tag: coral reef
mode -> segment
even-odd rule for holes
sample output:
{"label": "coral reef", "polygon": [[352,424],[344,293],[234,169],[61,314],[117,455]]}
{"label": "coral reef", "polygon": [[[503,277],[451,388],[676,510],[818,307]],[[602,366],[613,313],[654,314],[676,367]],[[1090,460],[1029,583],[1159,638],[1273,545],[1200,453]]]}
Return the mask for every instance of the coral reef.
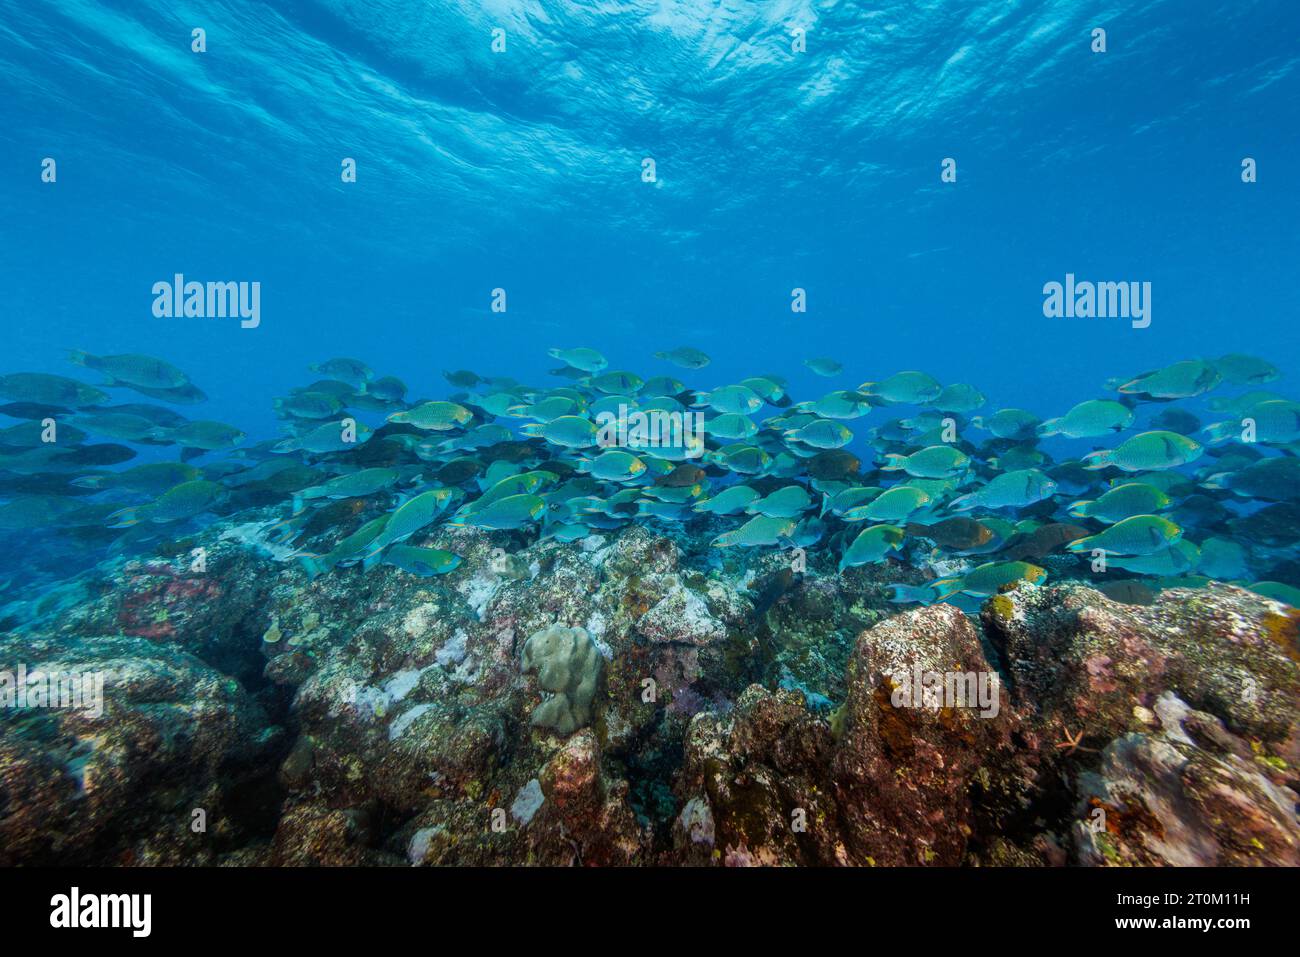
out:
{"label": "coral reef", "polygon": [[536,671],[539,688],[551,693],[531,714],[531,724],[552,729],[562,734],[568,734],[587,724],[590,718],[591,704],[601,672],[601,657],[596,647],[584,629],[553,625],[532,634],[525,643],[522,654],[522,668],[525,673]]}
{"label": "coral reef", "polygon": [[[1078,581],[1040,587],[1021,582],[988,599],[977,618],[946,604],[906,609],[889,601],[881,583],[918,571],[872,565],[840,575],[815,563],[796,574],[780,551],[719,552],[639,525],[569,543],[455,526],[440,527],[423,543],[461,555],[459,568],[425,579],[389,565],[311,578],[262,539],[263,522],[241,515],[238,536],[216,526],[185,545],[207,550],[201,573],[176,558],[103,564],[77,582],[78,599],[0,641],[0,669],[54,666],[105,673],[103,715],[60,709],[0,711],[0,858],[5,863],[727,865],[1296,864],[1300,694],[1296,609],[1231,586],[1161,592],[1152,605],[1120,605]],[[984,682],[964,699],[953,699],[953,678]],[[917,684],[927,674],[949,676],[947,684]]]}

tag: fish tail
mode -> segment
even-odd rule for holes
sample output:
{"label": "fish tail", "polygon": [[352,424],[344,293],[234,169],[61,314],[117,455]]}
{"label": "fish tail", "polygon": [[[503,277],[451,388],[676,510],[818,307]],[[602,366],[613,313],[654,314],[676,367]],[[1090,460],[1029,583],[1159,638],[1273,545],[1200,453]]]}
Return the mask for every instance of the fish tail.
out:
{"label": "fish tail", "polygon": [[108,527],[115,528],[124,528],[134,526],[141,521],[141,506],[131,506],[112,513],[107,517],[110,523]]}
{"label": "fish tail", "polygon": [[884,463],[879,466],[880,470],[885,471],[893,471],[903,469],[907,457],[900,454],[894,453],[886,453]]}
{"label": "fish tail", "polygon": [[1113,464],[1113,450],[1099,450],[1087,454],[1082,459],[1080,463],[1083,468],[1089,470],[1098,470],[1104,468]]}
{"label": "fish tail", "polygon": [[1037,427],[1036,432],[1039,437],[1047,437],[1060,434],[1061,429],[1060,426],[1061,420],[1059,417],[1045,420]]}
{"label": "fish tail", "polygon": [[916,603],[928,606],[936,600],[933,590],[927,586],[913,586],[899,583],[886,586],[889,592],[887,599],[894,603]]}
{"label": "fish tail", "polygon": [[363,571],[368,571],[380,562],[384,551],[388,543],[384,543],[373,549],[363,556],[361,560]]}
{"label": "fish tail", "polygon": [[1083,500],[1072,503],[1068,508],[1068,514],[1073,517],[1080,518],[1089,517],[1093,501],[1091,500]]}
{"label": "fish tail", "polygon": [[1091,547],[1090,543],[1094,541],[1097,536],[1087,536],[1087,537],[1076,540],[1069,543],[1065,546],[1067,551],[1073,553],[1077,554],[1088,551]]}
{"label": "fish tail", "polygon": [[1226,421],[1207,426],[1203,431],[1208,437],[1207,444],[1215,445],[1229,440],[1238,433],[1240,427],[1236,422]]}
{"label": "fish tail", "polygon": [[68,361],[76,365],[84,367],[88,367],[88,360],[92,358],[89,354],[81,350],[68,350]]}
{"label": "fish tail", "polygon": [[304,555],[297,558],[300,564],[306,573],[309,581],[313,581],[320,575],[329,570],[325,563],[320,560],[322,556],[316,555]]}
{"label": "fish tail", "polygon": [[299,516],[295,515],[277,522],[266,529],[266,534],[269,539],[277,543],[287,542],[295,536],[298,530],[293,519]]}
{"label": "fish tail", "polygon": [[915,589],[901,584],[886,584],[887,600],[896,603],[900,603],[915,600]]}

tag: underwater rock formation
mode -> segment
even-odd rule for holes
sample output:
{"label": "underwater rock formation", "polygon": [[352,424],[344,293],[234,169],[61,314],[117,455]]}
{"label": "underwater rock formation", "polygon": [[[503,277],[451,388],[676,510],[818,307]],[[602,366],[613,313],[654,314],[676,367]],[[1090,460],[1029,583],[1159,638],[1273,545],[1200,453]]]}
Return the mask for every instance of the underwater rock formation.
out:
{"label": "underwater rock formation", "polygon": [[[989,598],[976,618],[947,603],[905,610],[889,601],[884,583],[918,571],[875,565],[839,574],[816,563],[793,575],[779,552],[718,554],[692,538],[635,526],[573,543],[442,526],[426,542],[464,558],[449,573],[424,579],[392,566],[312,578],[296,563],[278,561],[244,514],[238,536],[217,525],[186,545],[208,549],[208,572],[192,572],[181,557],[107,562],[77,582],[77,605],[45,616],[0,643],[0,664],[65,662],[106,672],[103,717],[59,710],[0,713],[0,842],[6,863],[877,865],[1295,863],[1300,678],[1295,639],[1300,611],[1229,585],[1162,591],[1152,605],[1120,605],[1079,581],[1040,587],[1021,582]],[[971,679],[965,699],[952,699],[953,680]],[[206,830],[191,829],[193,810],[205,810]],[[924,674],[948,675],[948,684],[918,684]]]}
{"label": "underwater rock formation", "polygon": [[270,771],[283,749],[283,731],[239,683],[177,647],[140,637],[105,635],[82,639],[25,636],[0,639],[0,671],[12,674],[17,662],[28,662],[28,673],[102,674],[102,707],[52,707],[6,708],[0,718],[0,866],[40,863],[85,864],[212,864],[274,824],[279,810]]}
{"label": "underwater rock formation", "polygon": [[1296,820],[1295,794],[1271,780],[1250,744],[1229,732],[1215,716],[1193,710],[1169,691],[1157,700],[1154,710],[1160,729],[1121,736],[1106,747],[1098,770],[1081,776],[1078,784],[1080,821],[1074,825],[1073,836],[1081,863],[1103,865],[1245,866],[1259,864],[1300,865],[1300,823]]}

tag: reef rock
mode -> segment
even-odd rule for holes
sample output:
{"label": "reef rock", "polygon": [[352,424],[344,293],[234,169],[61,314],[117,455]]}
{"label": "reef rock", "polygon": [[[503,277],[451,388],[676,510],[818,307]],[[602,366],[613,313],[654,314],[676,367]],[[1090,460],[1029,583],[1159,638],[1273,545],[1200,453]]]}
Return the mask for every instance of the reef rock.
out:
{"label": "reef rock", "polygon": [[1296,821],[1296,794],[1270,779],[1273,767],[1254,753],[1249,743],[1228,732],[1218,718],[1192,709],[1168,691],[1156,701],[1157,731],[1127,734],[1111,742],[1103,751],[1098,769],[1081,776],[1077,788],[1080,799],[1073,835],[1079,863],[1100,865],[1245,866],[1262,864],[1292,866],[1300,865],[1300,822]]}
{"label": "reef rock", "polygon": [[1065,584],[1041,588],[1019,586],[994,597],[985,604],[981,617],[990,641],[1005,660],[1014,701],[1033,712],[1034,729],[1045,735],[1082,735],[1081,745],[1098,746],[1127,731],[1141,729],[1133,709],[1150,707],[1163,692],[1172,691],[1193,707],[1220,716],[1233,732],[1268,741],[1282,741],[1295,730],[1300,689],[1299,611],[1244,589],[1213,583],[1205,588],[1163,591],[1152,606],[1122,605],[1083,585]]}
{"label": "reef rock", "polygon": [[177,559],[107,562],[74,582],[75,605],[32,621],[0,644],[0,670],[56,664],[108,674],[101,717],[63,708],[0,711],[0,863],[244,863],[350,865],[841,865],[1296,863],[1295,795],[1300,789],[1300,673],[1296,609],[1231,586],[1161,592],[1150,606],[1120,605],[1081,583],[1014,587],[989,599],[976,619],[947,604],[907,609],[888,601],[882,582],[921,580],[922,571],[888,563],[838,573],[815,553],[800,572],[780,552],[708,549],[699,536],[635,526],[569,543],[446,525],[412,543],[454,551],[463,561],[447,574],[422,579],[393,566],[342,568],[313,577],[263,540],[275,513],[240,515],[237,535],[217,523],[182,546],[207,551],[204,573]]}
{"label": "reef rock", "polygon": [[283,748],[283,733],[239,683],[177,648],[142,637],[109,636],[83,639],[25,637],[0,639],[0,670],[12,675],[22,665],[29,676],[52,673],[102,678],[102,697],[97,706],[84,691],[80,707],[40,706],[0,711],[0,867],[22,864],[214,864],[274,823],[279,809],[272,770]]}

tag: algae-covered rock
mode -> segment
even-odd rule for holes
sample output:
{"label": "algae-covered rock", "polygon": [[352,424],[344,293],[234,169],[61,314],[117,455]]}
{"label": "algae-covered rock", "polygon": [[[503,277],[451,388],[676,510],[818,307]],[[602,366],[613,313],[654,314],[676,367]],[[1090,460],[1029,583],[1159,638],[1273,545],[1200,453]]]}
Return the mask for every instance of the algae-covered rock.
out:
{"label": "algae-covered rock", "polygon": [[[911,609],[888,601],[885,582],[922,582],[922,570],[888,563],[839,573],[815,551],[799,572],[777,551],[708,549],[706,535],[636,525],[573,542],[447,525],[415,543],[460,554],[460,567],[428,580],[387,565],[308,577],[299,564],[230,536],[219,522],[193,542],[209,550],[207,578],[178,564],[107,562],[80,584],[81,602],[0,642],[0,670],[62,661],[113,673],[98,722],[72,711],[0,711],[0,859],[6,863],[250,863],[348,865],[842,865],[1296,863],[1294,794],[1300,787],[1300,675],[1295,642],[1300,613],[1269,598],[1228,586],[1162,591],[1152,606],[1120,605],[1081,583],[1014,587],[987,600],[978,619],[946,604]],[[327,551],[336,539],[323,528],[311,547]],[[206,811],[206,833],[190,829],[194,809]],[[1105,829],[1083,830],[1102,810]]]}
{"label": "algae-covered rock", "polygon": [[1232,731],[1269,741],[1283,741],[1295,728],[1300,690],[1297,643],[1300,611],[1240,588],[1214,583],[1202,589],[1177,589],[1161,592],[1153,606],[1137,606],[1113,602],[1096,590],[1074,583],[1042,588],[1022,585],[992,598],[981,614],[990,640],[1004,658],[1015,699],[1033,710],[1047,735],[1066,728],[1084,735],[1083,743],[1095,747],[1128,730],[1138,730],[1133,718],[1134,707],[1149,707],[1164,691],[1172,691],[1195,708],[1221,716]]}
{"label": "algae-covered rock", "polygon": [[950,604],[910,610],[861,634],[849,666],[849,692],[837,722],[839,732],[833,767],[849,852],[857,859],[883,864],[955,864],[961,862],[973,824],[972,787],[979,770],[1010,759],[1013,750],[1012,735],[1020,727],[997,673],[985,658],[978,632],[968,617]]}
{"label": "algae-covered rock", "polygon": [[[271,823],[278,808],[274,771],[286,744],[282,731],[239,683],[173,646],[135,637],[112,635],[88,639],[0,638],[0,672],[12,676],[22,665],[30,679],[42,674],[73,675],[85,681],[78,706],[60,706],[55,702],[0,711],[0,864],[160,864],[213,863]],[[98,692],[89,691],[93,681],[103,682]]]}
{"label": "algae-covered rock", "polygon": [[1098,865],[1246,866],[1263,864],[1289,866],[1300,864],[1300,823],[1296,819],[1295,794],[1271,780],[1268,763],[1257,760],[1249,744],[1227,731],[1216,717],[1193,710],[1171,693],[1164,693],[1155,705],[1161,728],[1150,733],[1128,733],[1107,745],[1096,771],[1080,776],[1078,818],[1072,831],[1080,863]]}
{"label": "algae-covered rock", "polygon": [[683,863],[835,864],[843,861],[839,824],[840,813],[830,779],[833,746],[829,727],[805,709],[801,694],[791,691],[769,692],[758,686],[749,687],[726,716],[708,712],[695,716],[687,735],[685,759],[679,785],[685,799],[682,821],[675,836],[676,858]]}
{"label": "algae-covered rock", "polygon": [[601,673],[602,659],[597,648],[584,629],[553,625],[531,635],[525,643],[522,654],[522,668],[525,673],[536,671],[538,687],[551,694],[532,713],[531,724],[550,728],[562,734],[568,734],[587,724],[591,716],[591,705]]}

